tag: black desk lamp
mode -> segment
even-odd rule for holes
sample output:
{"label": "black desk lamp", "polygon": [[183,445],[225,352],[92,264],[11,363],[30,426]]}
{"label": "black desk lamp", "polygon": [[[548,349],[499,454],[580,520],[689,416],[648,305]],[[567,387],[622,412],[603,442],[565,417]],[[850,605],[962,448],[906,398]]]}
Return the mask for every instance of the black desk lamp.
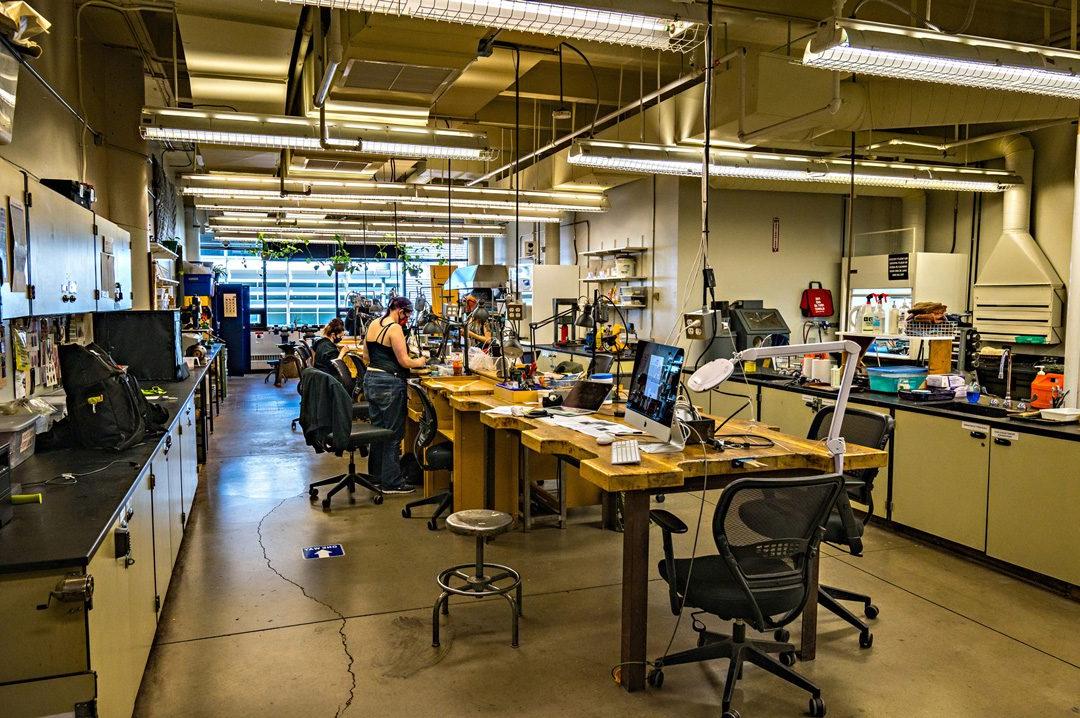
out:
{"label": "black desk lamp", "polygon": [[[595,364],[595,358],[598,352],[597,343],[601,344],[599,330],[600,324],[607,322],[607,316],[603,309],[602,301],[607,303],[614,308],[625,328],[627,324],[619,306],[597,288],[594,292],[593,304],[586,304],[577,322],[578,326],[592,327],[593,333],[592,353],[593,357],[587,373],[591,374]],[[620,417],[625,416],[625,410],[619,408],[619,404],[623,403],[620,396],[621,386],[621,363],[619,359],[620,352],[602,352],[611,354],[615,368],[615,390],[613,399],[614,415]]]}

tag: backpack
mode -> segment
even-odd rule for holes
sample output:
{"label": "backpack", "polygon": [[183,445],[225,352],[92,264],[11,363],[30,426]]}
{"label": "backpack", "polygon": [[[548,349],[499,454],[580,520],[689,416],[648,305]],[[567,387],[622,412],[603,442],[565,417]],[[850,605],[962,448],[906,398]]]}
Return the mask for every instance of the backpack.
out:
{"label": "backpack", "polygon": [[140,390],[137,380],[119,367],[108,353],[96,345],[65,344],[59,347],[62,380],[66,395],[69,429],[76,443],[85,448],[122,451],[139,443],[149,434],[163,432],[169,415],[163,407],[150,404]]}

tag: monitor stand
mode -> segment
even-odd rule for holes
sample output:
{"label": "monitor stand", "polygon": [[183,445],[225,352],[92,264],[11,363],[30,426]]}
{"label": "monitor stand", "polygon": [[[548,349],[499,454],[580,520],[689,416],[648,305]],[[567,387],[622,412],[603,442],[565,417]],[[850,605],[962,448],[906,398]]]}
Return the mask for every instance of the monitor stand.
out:
{"label": "monitor stand", "polygon": [[678,419],[674,419],[671,429],[671,439],[667,442],[659,442],[646,444],[639,439],[639,450],[644,453],[652,454],[675,453],[681,452],[685,450],[686,433],[684,434],[682,426]]}

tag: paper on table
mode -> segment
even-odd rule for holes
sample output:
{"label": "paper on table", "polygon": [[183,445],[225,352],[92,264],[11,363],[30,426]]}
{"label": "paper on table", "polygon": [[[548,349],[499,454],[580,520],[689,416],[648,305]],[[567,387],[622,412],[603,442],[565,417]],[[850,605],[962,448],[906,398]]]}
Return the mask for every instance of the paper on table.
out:
{"label": "paper on table", "polygon": [[574,430],[594,438],[598,438],[601,434],[624,435],[641,434],[641,432],[626,425],[590,417],[548,417],[540,420],[548,424]]}

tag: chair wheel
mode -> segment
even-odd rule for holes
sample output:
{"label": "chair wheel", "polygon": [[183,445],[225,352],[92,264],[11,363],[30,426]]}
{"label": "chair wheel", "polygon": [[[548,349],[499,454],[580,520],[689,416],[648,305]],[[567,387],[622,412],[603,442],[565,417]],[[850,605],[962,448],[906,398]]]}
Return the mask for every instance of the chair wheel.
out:
{"label": "chair wheel", "polygon": [[371,500],[374,505],[381,505],[384,499],[383,494],[379,493],[374,493]]}
{"label": "chair wheel", "polygon": [[657,495],[656,495],[655,499],[657,503],[664,503],[667,497],[663,494],[659,494]]}
{"label": "chair wheel", "polygon": [[411,510],[407,507],[402,509],[401,513],[402,517],[407,519],[411,518]]}
{"label": "chair wheel", "polygon": [[722,718],[741,718],[740,714],[737,710],[731,709],[722,713]]}
{"label": "chair wheel", "polygon": [[664,680],[664,674],[662,670],[658,669],[653,669],[648,672],[647,679],[648,684],[653,687],[659,689],[662,687]]}
{"label": "chair wheel", "polygon": [[823,718],[826,714],[826,707],[823,701],[820,697],[816,697],[809,700],[808,714],[815,718]]}
{"label": "chair wheel", "polygon": [[873,634],[868,631],[860,633],[859,642],[860,648],[865,649],[869,649],[873,644]]}
{"label": "chair wheel", "polygon": [[319,494],[318,489],[314,488],[309,488],[309,500],[313,501],[317,500]]}
{"label": "chair wheel", "polygon": [[321,505],[324,510],[330,510],[331,506],[331,499],[329,497],[322,499]]}
{"label": "chair wheel", "polygon": [[779,654],[779,658],[781,663],[786,666],[790,667],[795,665],[796,661],[796,655],[793,651],[788,651]]}
{"label": "chair wheel", "polygon": [[779,628],[774,631],[773,637],[776,642],[787,643],[790,639],[790,635],[789,631],[783,628]]}
{"label": "chair wheel", "polygon": [[438,531],[438,526],[436,520],[432,518],[427,521],[427,528],[431,531]]}
{"label": "chair wheel", "polygon": [[864,609],[864,614],[867,618],[872,620],[877,618],[879,614],[879,610],[877,606],[871,603],[866,605]]}
{"label": "chair wheel", "polygon": [[699,631],[697,641],[697,647],[702,647],[706,645],[707,639],[704,633]]}

